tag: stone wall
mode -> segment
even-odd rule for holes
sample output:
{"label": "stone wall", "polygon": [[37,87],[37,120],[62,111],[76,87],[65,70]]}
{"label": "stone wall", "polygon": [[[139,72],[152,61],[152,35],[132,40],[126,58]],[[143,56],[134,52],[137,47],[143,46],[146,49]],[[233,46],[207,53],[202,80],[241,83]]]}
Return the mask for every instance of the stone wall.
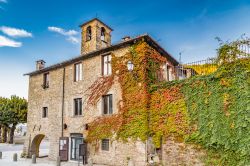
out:
{"label": "stone wall", "polygon": [[[49,88],[45,89],[42,88],[43,80],[43,74],[40,74],[30,77],[29,84],[29,98],[28,111],[27,136],[24,148],[24,152],[28,155],[32,142],[37,135],[44,135],[48,138],[50,143],[49,152],[49,158],[54,160],[57,158],[59,151],[59,137],[61,137],[62,127],[61,119],[62,115],[62,104],[63,74],[63,67],[49,72]],[[63,137],[70,137],[70,133],[81,133],[85,139],[88,132],[85,128],[85,124],[90,122],[101,116],[102,116],[102,102],[101,97],[97,102],[97,103],[86,110],[86,100],[89,95],[88,88],[98,79],[102,77],[102,61],[101,56],[97,56],[81,61],[83,68],[83,80],[74,83],[74,63],[65,67],[65,86],[63,123],[67,124],[67,128],[63,130]],[[139,141],[135,143],[124,143],[113,141],[109,152],[97,151],[95,146],[89,146],[89,157],[93,158],[95,163],[100,163],[116,165],[125,165],[127,161],[127,157],[129,157],[135,161],[139,165],[144,165],[146,157],[145,154],[145,145]],[[113,108],[114,113],[118,113],[118,108],[122,98],[120,85],[116,79],[107,94],[113,94]],[[74,116],[73,111],[73,104],[74,98],[83,98],[83,116]],[[129,48],[127,47],[111,52],[116,56],[122,56],[127,53]],[[48,118],[42,118],[42,107],[48,107]]]}
{"label": "stone wall", "polygon": [[128,159],[132,160],[135,165],[136,166],[145,166],[146,164],[146,145],[140,141],[130,141],[126,143],[118,141],[112,141],[110,144],[110,150],[108,151],[102,151],[100,147],[100,142],[89,149],[90,156],[92,156],[91,158],[93,159],[93,163],[98,164],[103,164],[115,166],[124,166],[128,164]]}
{"label": "stone wall", "polygon": [[[81,28],[82,32],[81,53],[81,54],[85,54],[90,52],[93,51],[98,50],[100,49],[111,45],[111,30],[108,28],[103,24],[96,20],[93,21],[87,24],[82,27]],[[86,31],[88,26],[91,26],[92,38],[91,40],[87,41],[86,38]],[[105,41],[102,41],[100,37],[101,35],[101,27],[104,27],[106,31],[105,36]]]}
{"label": "stone wall", "polygon": [[[56,159],[56,156],[58,156],[58,144],[59,138],[61,134],[61,130],[62,126],[61,125],[62,91],[62,69],[57,70],[49,72],[50,76],[50,87],[46,89],[42,89],[43,79],[43,74],[38,75],[30,77],[29,82],[28,110],[27,127],[27,134],[24,148],[24,152],[29,155],[29,149],[33,140],[37,135],[41,134],[47,136],[50,142],[50,146],[49,157],[52,159]],[[42,118],[42,107],[48,107],[48,118]]]}
{"label": "stone wall", "polygon": [[164,166],[203,166],[204,164],[202,160],[205,154],[205,152],[198,147],[194,145],[186,144],[182,142],[175,141],[175,139],[174,138],[170,138],[166,140],[165,144],[163,144],[162,149],[162,162]]}

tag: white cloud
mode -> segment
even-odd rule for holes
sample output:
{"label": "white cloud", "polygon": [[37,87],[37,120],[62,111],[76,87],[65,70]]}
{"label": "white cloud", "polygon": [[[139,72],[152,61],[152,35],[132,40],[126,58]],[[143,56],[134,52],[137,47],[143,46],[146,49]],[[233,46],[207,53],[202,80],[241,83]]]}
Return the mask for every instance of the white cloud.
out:
{"label": "white cloud", "polygon": [[74,30],[66,30],[62,28],[58,27],[51,26],[47,28],[49,29],[48,30],[52,32],[55,32],[62,35],[67,37],[67,40],[74,44],[79,43],[79,39],[76,37],[74,36],[78,34],[78,32]]}
{"label": "white cloud", "polygon": [[7,3],[7,0],[0,0],[0,4],[2,2],[3,3]]}
{"label": "white cloud", "polygon": [[0,47],[21,47],[22,45],[22,43],[21,42],[17,42],[8,38],[4,36],[1,36],[0,34]]}
{"label": "white cloud", "polygon": [[76,44],[79,43],[79,42],[78,38],[74,37],[75,36],[71,36],[66,39],[72,43]]}
{"label": "white cloud", "polygon": [[3,26],[1,28],[0,26],[0,31],[1,31],[5,34],[12,37],[32,37],[32,34],[31,33],[26,31],[26,30],[9,27]]}
{"label": "white cloud", "polygon": [[57,32],[58,33],[66,36],[70,36],[78,34],[78,32],[74,30],[69,30],[67,31],[61,28],[57,27],[56,27],[50,26],[52,27],[48,27],[48,30],[53,32]]}

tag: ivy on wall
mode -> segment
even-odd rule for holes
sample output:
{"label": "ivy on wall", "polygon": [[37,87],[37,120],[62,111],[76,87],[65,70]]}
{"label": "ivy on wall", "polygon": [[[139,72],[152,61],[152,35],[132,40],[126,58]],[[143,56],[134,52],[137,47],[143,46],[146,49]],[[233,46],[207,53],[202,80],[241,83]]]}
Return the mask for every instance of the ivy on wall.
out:
{"label": "ivy on wall", "polygon": [[[234,61],[225,63],[219,67],[217,71],[209,75],[193,77],[189,79],[170,82],[158,82],[156,73],[160,68],[160,64],[166,63],[166,58],[161,56],[158,52],[151,48],[147,43],[142,41],[135,44],[125,56],[119,57],[112,55],[112,77],[109,81],[117,80],[120,84],[122,89],[122,100],[119,104],[119,113],[114,115],[99,118],[90,124],[87,139],[90,143],[104,138],[110,138],[124,140],[132,139],[145,141],[149,136],[153,137],[153,140],[156,147],[160,147],[160,140],[169,136],[173,136],[182,141],[195,143],[201,145],[206,149],[212,158],[216,158],[216,160],[209,160],[207,165],[245,165],[250,164],[250,82],[250,62],[249,58]],[[134,70],[129,72],[126,65],[129,60],[133,61],[134,65]],[[108,88],[103,88],[106,90],[98,90],[101,92],[106,92]],[[101,87],[92,86],[97,89]]]}

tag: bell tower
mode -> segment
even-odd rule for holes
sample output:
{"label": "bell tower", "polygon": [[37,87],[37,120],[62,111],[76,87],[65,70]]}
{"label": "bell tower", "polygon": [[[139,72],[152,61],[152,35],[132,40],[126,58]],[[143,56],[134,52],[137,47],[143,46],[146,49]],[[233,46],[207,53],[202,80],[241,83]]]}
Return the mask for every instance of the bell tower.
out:
{"label": "bell tower", "polygon": [[111,33],[113,30],[108,26],[100,20],[97,18],[95,18],[81,25],[80,25],[82,33],[81,42],[81,55],[83,55],[93,51],[99,50],[103,48],[107,47],[111,45]]}

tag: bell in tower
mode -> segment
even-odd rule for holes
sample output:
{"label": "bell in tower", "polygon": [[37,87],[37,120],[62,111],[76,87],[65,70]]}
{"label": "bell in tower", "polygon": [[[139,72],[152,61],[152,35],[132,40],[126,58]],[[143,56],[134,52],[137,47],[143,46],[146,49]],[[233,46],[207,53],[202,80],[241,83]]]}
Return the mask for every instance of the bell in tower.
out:
{"label": "bell in tower", "polygon": [[107,47],[111,45],[111,33],[113,30],[108,26],[100,20],[97,18],[95,18],[85,23],[80,26],[82,31],[81,53],[82,55],[94,51],[99,50],[103,48]]}

